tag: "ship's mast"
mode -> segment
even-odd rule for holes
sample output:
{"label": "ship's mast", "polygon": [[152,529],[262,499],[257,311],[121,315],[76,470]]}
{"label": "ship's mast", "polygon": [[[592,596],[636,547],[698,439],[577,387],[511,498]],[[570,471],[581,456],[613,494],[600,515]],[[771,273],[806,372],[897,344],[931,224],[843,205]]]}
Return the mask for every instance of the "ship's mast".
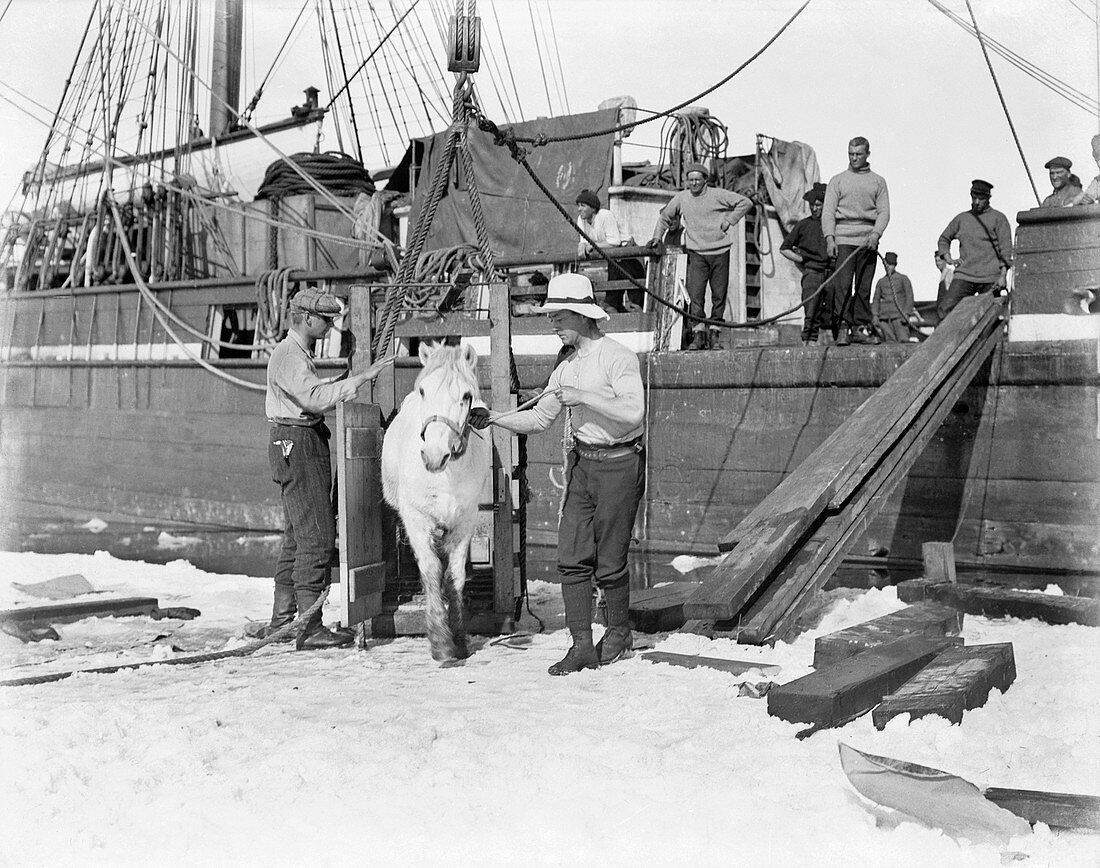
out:
{"label": "ship's mast", "polygon": [[210,118],[208,132],[211,138],[222,138],[236,122],[239,109],[241,60],[243,29],[243,0],[217,0],[215,11],[215,25],[212,62]]}

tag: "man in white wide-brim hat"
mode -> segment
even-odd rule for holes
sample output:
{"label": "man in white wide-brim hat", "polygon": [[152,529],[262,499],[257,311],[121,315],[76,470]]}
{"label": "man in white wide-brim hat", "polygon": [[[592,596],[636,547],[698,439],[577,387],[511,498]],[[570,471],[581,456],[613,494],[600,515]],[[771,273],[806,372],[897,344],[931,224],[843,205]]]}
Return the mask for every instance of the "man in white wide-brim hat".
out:
{"label": "man in white wide-brim hat", "polygon": [[[567,414],[565,435],[569,448],[567,489],[558,534],[558,569],[572,645],[565,657],[548,669],[551,675],[562,675],[611,663],[629,655],[633,645],[629,622],[629,573],[627,559],[634,518],[644,490],[644,450],[643,446],[644,394],[637,354],[602,333],[597,323],[610,317],[596,302],[589,278],[576,274],[562,274],[550,280],[542,309],[565,347],[574,350],[555,367],[543,396],[531,409],[494,418],[484,407],[471,410],[470,419],[474,427],[483,428],[492,422],[517,433],[531,433],[548,430],[564,408]],[[593,646],[591,604],[593,582],[602,590],[607,607],[607,629],[598,646]]]}

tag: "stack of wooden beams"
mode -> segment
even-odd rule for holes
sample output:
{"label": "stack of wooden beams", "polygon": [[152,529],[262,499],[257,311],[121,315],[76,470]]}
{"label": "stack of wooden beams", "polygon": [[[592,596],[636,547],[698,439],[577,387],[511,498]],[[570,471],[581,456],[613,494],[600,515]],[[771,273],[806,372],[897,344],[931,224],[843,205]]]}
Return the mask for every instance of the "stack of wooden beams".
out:
{"label": "stack of wooden beams", "polygon": [[932,336],[865,402],[738,524],[718,547],[729,552],[684,606],[685,630],[703,632],[716,623],[729,622],[738,641],[760,645],[789,634],[801,610],[828,578],[908,471],[1001,338],[1004,302],[986,295],[967,298],[941,324]]}

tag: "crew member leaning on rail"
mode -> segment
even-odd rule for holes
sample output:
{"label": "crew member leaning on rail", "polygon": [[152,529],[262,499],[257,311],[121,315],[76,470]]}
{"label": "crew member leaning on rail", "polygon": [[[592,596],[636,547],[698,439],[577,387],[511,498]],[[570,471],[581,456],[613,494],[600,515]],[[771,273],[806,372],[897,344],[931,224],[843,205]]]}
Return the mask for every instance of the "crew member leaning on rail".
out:
{"label": "crew member leaning on rail", "polygon": [[[543,308],[562,344],[575,350],[555,367],[542,398],[530,410],[494,416],[485,408],[472,408],[469,422],[478,429],[493,423],[515,432],[527,434],[548,429],[564,409],[566,413],[565,435],[569,448],[567,488],[558,533],[558,568],[572,646],[562,660],[549,667],[550,675],[562,675],[615,662],[630,653],[633,644],[628,615],[630,594],[627,556],[635,514],[644,490],[644,449],[643,444],[644,392],[636,353],[601,333],[598,323],[609,316],[596,304],[590,280],[581,274],[562,274],[551,279]],[[593,646],[591,611],[593,582],[602,589],[607,608],[608,628],[598,646]]]}
{"label": "crew member leaning on rail", "polygon": [[[708,345],[708,329],[703,320],[706,288],[709,280],[712,300],[710,319],[723,319],[729,280],[730,254],[732,243],[730,231],[752,208],[751,200],[732,191],[708,186],[709,170],[704,166],[694,162],[686,167],[687,189],[679,192],[661,209],[649,246],[657,247],[676,219],[683,223],[683,245],[687,253],[686,291],[689,297],[689,313],[693,319],[693,337],[688,350],[706,350]],[[720,339],[719,328],[710,329],[710,345],[716,349]]]}
{"label": "crew member leaning on rail", "polygon": [[868,160],[870,152],[869,141],[862,136],[850,140],[848,147],[849,168],[829,179],[823,204],[822,225],[829,256],[838,262],[833,288],[834,324],[834,337],[840,347],[852,343],[874,344],[879,342],[872,330],[871,292],[877,261],[877,246],[890,220],[890,206],[887,184],[881,176],[871,171]]}
{"label": "crew member leaning on rail", "polygon": [[[304,613],[315,603],[330,581],[330,564],[335,548],[335,523],[332,500],[332,477],[328,442],[331,435],[323,417],[342,400],[350,400],[387,365],[390,359],[374,364],[362,373],[330,380],[317,376],[312,349],[345,310],[342,301],[315,288],[304,288],[290,300],[291,327],[286,337],[273,349],[267,367],[266,415],[271,424],[268,451],[273,480],[280,486],[285,523],[282,547],[275,573],[273,613],[266,635],[292,622],[298,612]],[[328,631],[323,625],[319,608],[303,626],[297,641],[298,651],[344,646],[354,641],[352,634]]]}
{"label": "crew member leaning on rail", "polygon": [[[975,178],[970,184],[971,208],[953,217],[939,237],[937,252],[942,260],[954,266],[954,276],[942,300],[936,308],[940,321],[964,298],[971,295],[1004,290],[1007,285],[1007,275],[1012,266],[1013,244],[1010,223],[1004,214],[990,207],[992,183]],[[959,259],[951,259],[950,247],[953,240],[959,241]]]}

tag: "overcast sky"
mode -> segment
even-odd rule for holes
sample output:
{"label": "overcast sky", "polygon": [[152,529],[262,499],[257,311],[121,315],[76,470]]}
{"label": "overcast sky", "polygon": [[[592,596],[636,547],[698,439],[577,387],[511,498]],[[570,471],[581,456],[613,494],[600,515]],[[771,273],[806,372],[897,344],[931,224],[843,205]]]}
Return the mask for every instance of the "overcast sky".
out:
{"label": "overcast sky", "polygon": [[[723,88],[699,101],[729,128],[729,154],[752,153],[757,132],[812,144],[825,178],[845,168],[847,139],[860,134],[872,141],[871,164],[889,183],[893,214],[882,248],[899,252],[899,269],[913,277],[918,297],[934,297],[936,274],[930,260],[939,233],[953,215],[968,206],[969,180],[980,176],[994,183],[993,206],[1013,217],[1036,202],[977,42],[925,0],[816,0],[760,59]],[[642,108],[659,109],[680,103],[722,78],[760,47],[801,4],[794,0],[553,0],[481,0],[489,44],[497,46],[496,17],[500,22],[525,117],[561,113],[566,99],[572,112],[593,110],[603,98],[629,93]],[[1097,89],[1095,0],[970,0],[982,31],[1095,100]],[[10,87],[50,107],[56,105],[90,7],[89,0],[14,0],[0,23],[0,94],[15,99]],[[994,54],[993,62],[1040,196],[1050,191],[1043,163],[1058,153],[1074,160],[1074,170],[1086,181],[1096,174],[1088,140],[1099,130],[1096,117],[1056,95]],[[317,59],[317,26],[310,22],[294,40],[291,55],[280,67],[255,118],[262,122],[284,117],[308,84],[325,85]],[[301,0],[246,0],[246,95],[266,69],[301,5]],[[0,205],[4,203],[42,147],[46,129],[6,102],[0,102]],[[661,121],[634,131],[626,159],[655,159]],[[501,117],[486,68],[477,77],[491,114]],[[561,62],[562,82],[544,81],[540,66]],[[435,35],[429,0],[423,0],[419,12],[428,34]],[[965,0],[944,0],[944,5],[966,18]],[[329,133],[325,148],[337,145]]]}

